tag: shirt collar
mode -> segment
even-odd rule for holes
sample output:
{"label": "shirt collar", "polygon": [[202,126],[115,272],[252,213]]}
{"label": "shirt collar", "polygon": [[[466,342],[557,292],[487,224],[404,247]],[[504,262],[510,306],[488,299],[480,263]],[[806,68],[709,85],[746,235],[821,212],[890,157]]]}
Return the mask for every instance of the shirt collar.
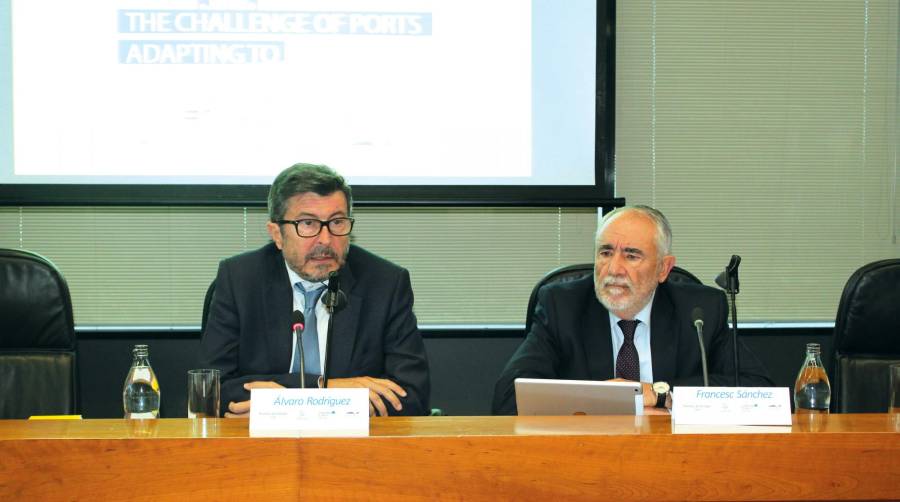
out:
{"label": "shirt collar", "polygon": [[[650,297],[650,298],[646,305],[635,315],[634,319],[640,321],[648,327],[650,326],[650,316],[655,295],[655,289]],[[610,311],[609,310],[609,314],[615,324],[617,324],[621,319]]]}

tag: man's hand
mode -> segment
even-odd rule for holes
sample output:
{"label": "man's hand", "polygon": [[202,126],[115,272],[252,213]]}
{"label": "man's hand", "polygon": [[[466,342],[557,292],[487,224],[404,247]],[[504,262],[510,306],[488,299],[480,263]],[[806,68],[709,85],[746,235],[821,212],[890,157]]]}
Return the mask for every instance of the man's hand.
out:
{"label": "man's hand", "polygon": [[386,399],[396,411],[402,410],[402,405],[398,395],[405,398],[407,394],[404,389],[392,381],[387,379],[368,377],[355,377],[351,378],[334,378],[328,380],[328,388],[369,388],[370,412],[370,416],[375,416],[376,412],[380,416],[387,416],[388,412],[384,400]]}
{"label": "man's hand", "polygon": [[[653,391],[651,383],[641,382],[636,382],[641,384],[642,388],[643,400],[643,404],[645,408],[655,408],[657,400],[656,393]],[[624,379],[620,378],[616,378],[606,381],[615,382],[630,382],[634,383],[634,381]]]}
{"label": "man's hand", "polygon": [[[246,401],[236,402],[229,402],[228,410],[225,414],[225,418],[245,418],[249,417],[251,400],[246,400]],[[283,388],[283,386],[275,382],[269,381],[256,381],[246,383],[242,386],[248,391],[254,388]]]}

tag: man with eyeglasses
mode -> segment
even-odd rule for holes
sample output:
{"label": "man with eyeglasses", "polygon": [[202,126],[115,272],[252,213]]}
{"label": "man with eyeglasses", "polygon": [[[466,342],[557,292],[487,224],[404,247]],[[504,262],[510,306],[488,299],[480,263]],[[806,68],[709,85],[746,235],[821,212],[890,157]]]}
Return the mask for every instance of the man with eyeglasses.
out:
{"label": "man with eyeglasses", "polygon": [[[298,163],[279,174],[270,189],[268,200],[269,220],[266,226],[272,242],[257,250],[226,259],[219,266],[207,326],[201,341],[201,362],[222,372],[221,398],[224,417],[249,416],[251,388],[300,387],[300,357],[305,361],[304,382],[309,387],[323,386],[322,374],[326,350],[326,336],[329,316],[334,315],[328,387],[361,387],[369,389],[371,415],[424,415],[429,408],[429,371],[424,347],[413,310],[413,295],[408,271],[349,242],[353,226],[351,189],[339,174],[325,166]],[[346,299],[345,307],[331,315],[322,303],[330,272],[339,271],[341,291]],[[303,332],[303,356],[299,352],[291,327],[291,317],[294,310],[305,312],[306,327]]]}

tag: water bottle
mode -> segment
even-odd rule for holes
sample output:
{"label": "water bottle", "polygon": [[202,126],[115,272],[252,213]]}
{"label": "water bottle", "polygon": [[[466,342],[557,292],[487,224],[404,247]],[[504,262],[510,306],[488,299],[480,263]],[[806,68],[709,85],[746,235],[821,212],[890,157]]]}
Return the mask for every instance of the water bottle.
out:
{"label": "water bottle", "polygon": [[123,404],[126,419],[158,418],[160,402],[160,390],[157,378],[150,365],[148,345],[135,345],[133,352],[133,362],[124,384],[123,393]]}
{"label": "water bottle", "polygon": [[806,347],[806,356],[795,383],[794,396],[795,414],[823,414],[829,412],[831,392],[829,381],[820,356],[820,345],[816,343],[809,343]]}

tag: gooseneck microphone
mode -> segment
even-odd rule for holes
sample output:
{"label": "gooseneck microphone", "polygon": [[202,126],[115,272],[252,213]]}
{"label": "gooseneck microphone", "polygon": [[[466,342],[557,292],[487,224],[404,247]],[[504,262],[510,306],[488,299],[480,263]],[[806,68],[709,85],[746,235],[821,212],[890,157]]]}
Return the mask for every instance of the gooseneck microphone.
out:
{"label": "gooseneck microphone", "polygon": [[302,331],[305,327],[305,321],[303,313],[298,310],[294,310],[292,316],[292,322],[291,329],[294,331]]}
{"label": "gooseneck microphone", "polygon": [[292,314],[292,321],[291,328],[294,334],[296,342],[295,342],[299,359],[300,388],[305,388],[305,367],[304,354],[302,342],[302,333],[305,327],[305,319],[303,313],[298,310],[294,310]]}
{"label": "gooseneck microphone", "polygon": [[703,318],[703,310],[699,307],[695,307],[692,311],[691,315],[696,332],[698,337],[701,359],[704,386],[709,386],[707,361],[704,341],[702,336],[704,323]]}
{"label": "gooseneck microphone", "polygon": [[329,314],[327,328],[324,363],[322,367],[322,384],[323,388],[327,388],[329,373],[333,333],[333,323],[336,314],[346,306],[348,302],[346,296],[340,288],[340,276],[337,270],[329,273],[328,282],[328,289],[324,295],[323,302]]}
{"label": "gooseneck microphone", "polygon": [[723,272],[719,273],[715,279],[715,283],[727,292],[739,293],[738,268],[741,262],[741,257],[738,255],[732,255],[731,259]]}
{"label": "gooseneck microphone", "polygon": [[739,291],[738,268],[741,262],[741,257],[737,255],[732,255],[729,263],[723,272],[718,275],[715,279],[716,283],[730,296],[732,327],[733,357],[734,365],[734,379],[736,387],[740,386],[740,368],[738,344],[737,312],[736,307],[736,295]]}
{"label": "gooseneck microphone", "polygon": [[329,273],[327,289],[323,297],[323,304],[331,315],[332,314],[343,309],[347,302],[346,296],[340,289],[340,277],[337,271],[333,271]]}

